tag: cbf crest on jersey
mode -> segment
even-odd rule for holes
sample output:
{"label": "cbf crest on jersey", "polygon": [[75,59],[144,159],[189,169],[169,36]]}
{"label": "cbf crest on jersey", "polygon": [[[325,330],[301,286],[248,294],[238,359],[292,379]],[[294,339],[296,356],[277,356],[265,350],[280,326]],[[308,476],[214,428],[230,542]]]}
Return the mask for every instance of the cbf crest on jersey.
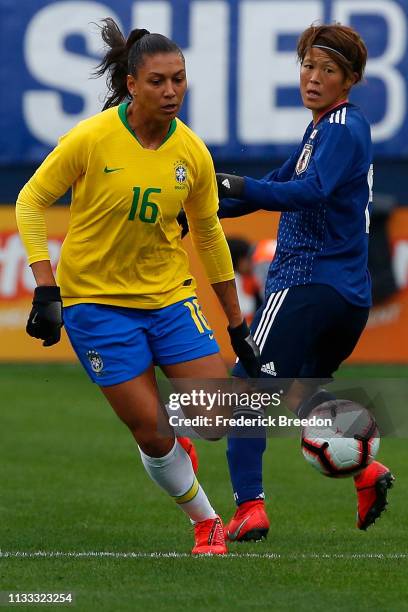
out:
{"label": "cbf crest on jersey", "polygon": [[188,174],[187,163],[183,160],[177,160],[174,165],[174,176],[177,184],[176,189],[184,188],[187,180]]}
{"label": "cbf crest on jersey", "polygon": [[313,149],[313,145],[307,144],[304,147],[302,152],[297,162],[296,168],[296,172],[298,175],[304,172],[305,172],[308,167],[311,157]]}
{"label": "cbf crest on jersey", "polygon": [[102,371],[104,366],[103,361],[101,357],[97,351],[93,350],[88,350],[90,351],[87,351],[86,355],[90,363],[92,370],[97,374],[98,374]]}

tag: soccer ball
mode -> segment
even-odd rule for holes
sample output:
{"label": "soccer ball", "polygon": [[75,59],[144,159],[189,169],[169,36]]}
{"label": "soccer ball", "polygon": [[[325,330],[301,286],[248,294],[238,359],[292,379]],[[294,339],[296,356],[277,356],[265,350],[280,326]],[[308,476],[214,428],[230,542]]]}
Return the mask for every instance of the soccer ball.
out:
{"label": "soccer ball", "polygon": [[303,455],[307,462],[324,475],[335,478],[356,475],[371,463],[378,453],[380,441],[379,432],[374,418],[369,411],[360,405],[348,400],[332,400],[324,403],[316,407],[307,417],[309,424],[303,428],[301,444]]}

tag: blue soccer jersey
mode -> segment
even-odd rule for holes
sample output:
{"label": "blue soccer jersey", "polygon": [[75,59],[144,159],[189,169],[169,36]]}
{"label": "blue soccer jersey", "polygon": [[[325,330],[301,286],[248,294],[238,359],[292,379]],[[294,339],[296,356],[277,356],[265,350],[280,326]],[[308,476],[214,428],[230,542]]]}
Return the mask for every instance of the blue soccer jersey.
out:
{"label": "blue soccer jersey", "polygon": [[371,282],[367,266],[368,250],[369,213],[372,200],[372,148],[369,124],[357,106],[346,102],[327,112],[316,124],[311,123],[307,128],[301,144],[281,168],[270,173],[261,180],[245,177],[243,200],[221,200],[219,217],[235,217],[261,209],[272,211],[282,211],[278,232],[276,253],[270,267],[266,284],[266,295],[289,287],[315,283],[331,285],[348,301],[358,306],[371,306]]}

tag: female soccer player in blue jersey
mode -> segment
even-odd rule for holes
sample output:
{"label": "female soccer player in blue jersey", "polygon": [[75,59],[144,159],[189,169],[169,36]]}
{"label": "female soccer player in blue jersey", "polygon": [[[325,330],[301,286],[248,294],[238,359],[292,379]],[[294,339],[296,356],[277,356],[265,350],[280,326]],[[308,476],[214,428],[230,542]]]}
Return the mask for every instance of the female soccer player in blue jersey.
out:
{"label": "female soccer player in blue jersey", "polygon": [[[370,128],[360,109],[347,101],[351,88],[362,79],[367,57],[366,45],[354,29],[337,24],[309,27],[300,37],[297,48],[300,65],[300,90],[304,106],[312,111],[312,119],[297,149],[281,168],[273,171],[261,180],[224,174],[217,175],[220,200],[219,217],[234,217],[260,210],[282,211],[279,225],[276,254],[269,271],[264,305],[260,308],[251,326],[252,333],[261,350],[262,378],[329,378],[352,352],[366,324],[371,303],[371,287],[367,264],[370,205],[372,201],[372,150]],[[262,478],[262,455],[265,449],[265,438],[229,438],[227,454],[232,483],[238,508],[227,528],[228,539],[238,541],[263,538],[268,533],[269,521],[264,508]],[[365,529],[377,519],[385,508],[387,490],[392,484],[393,477],[388,468],[375,461],[354,479],[358,496],[358,528]],[[315,389],[308,397],[292,400],[292,408],[304,417],[315,406],[332,397],[325,391]],[[247,376],[239,362],[234,369],[234,376]]]}
{"label": "female soccer player in blue jersey", "polygon": [[[158,432],[159,397],[153,365],[158,364],[170,378],[180,378],[220,378],[228,376],[217,345],[195,297],[195,282],[190,273],[187,256],[181,245],[180,230],[176,217],[182,207],[186,210],[195,245],[228,320],[232,344],[251,376],[259,374],[259,354],[240,311],[229,250],[217,216],[218,201],[215,175],[211,158],[203,142],[176,117],[186,90],[185,64],[181,50],[165,36],[134,29],[126,41],[113,20],[107,18],[101,32],[108,49],[97,73],[107,73],[110,93],[102,113],[82,122],[65,135],[20,193],[17,204],[18,225],[37,284],[27,330],[30,335],[43,339],[46,347],[58,342],[63,319],[71,343],[91,379],[99,385],[114,410],[131,431],[139,446],[142,461],[150,477],[175,500],[195,524],[196,540],[193,553],[222,554],[226,552],[223,527],[195,476],[189,456],[173,435],[160,436]],[[49,261],[44,216],[45,209],[59,198],[72,185],[70,227],[62,248],[56,284]]]}

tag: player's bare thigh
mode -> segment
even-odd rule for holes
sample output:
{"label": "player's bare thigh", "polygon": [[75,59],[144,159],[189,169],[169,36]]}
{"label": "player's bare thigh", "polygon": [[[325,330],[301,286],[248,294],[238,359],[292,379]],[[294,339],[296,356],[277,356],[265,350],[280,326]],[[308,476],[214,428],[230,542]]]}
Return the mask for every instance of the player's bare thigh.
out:
{"label": "player's bare thigh", "polygon": [[228,378],[229,374],[226,366],[219,352],[214,354],[202,357],[192,360],[169,365],[160,365],[161,368],[168,378],[180,379],[184,378],[201,379],[211,379]]}
{"label": "player's bare thigh", "polygon": [[[217,393],[220,389],[221,379],[229,379],[229,374],[227,368],[219,353],[188,361],[170,365],[160,366],[168,378],[172,379],[174,390],[179,393],[185,393],[190,394],[193,390],[198,391],[203,390],[210,393]],[[222,437],[225,433],[223,428],[204,427],[203,429],[195,428],[197,435],[212,440],[216,440]],[[186,417],[195,417],[199,415],[208,415],[204,406],[202,407],[192,404],[191,406],[183,405],[183,411]],[[220,406],[214,409],[218,413]]]}
{"label": "player's bare thigh", "polygon": [[159,433],[158,427],[160,408],[160,402],[153,364],[140,375],[128,381],[111,386],[99,387],[118,416],[129,428],[141,449],[148,455],[158,457],[163,456],[170,451],[174,443],[174,437],[170,432],[165,436]]}

